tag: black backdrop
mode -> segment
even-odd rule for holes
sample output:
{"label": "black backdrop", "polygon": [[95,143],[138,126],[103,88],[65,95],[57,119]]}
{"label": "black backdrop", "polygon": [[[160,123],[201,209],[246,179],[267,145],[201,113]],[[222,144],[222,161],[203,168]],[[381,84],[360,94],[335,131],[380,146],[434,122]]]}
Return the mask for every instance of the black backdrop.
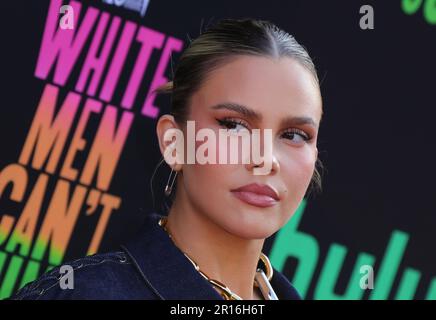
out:
{"label": "black backdrop", "polygon": [[[420,1],[223,1],[150,1],[137,1],[147,6],[144,17],[135,10],[94,0],[80,2],[82,7],[76,28],[80,30],[82,14],[90,7],[120,18],[121,28],[129,21],[160,33],[165,41],[171,38],[180,41],[184,47],[209,24],[225,17],[250,17],[270,20],[292,34],[308,49],[318,69],[324,104],[324,114],[319,137],[320,157],[327,169],[323,181],[323,194],[308,199],[297,232],[312,236],[319,248],[313,274],[300,275],[300,279],[310,277],[302,289],[304,297],[309,299],[346,298],[379,298],[436,299],[436,258],[434,250],[436,223],[434,128],[434,104],[436,64],[436,2],[427,0],[414,13],[407,13],[407,7]],[[83,101],[74,118],[56,170],[49,174],[45,163],[36,168],[31,157],[27,163],[19,164],[19,158],[29,137],[44,90],[54,84],[59,91],[57,111],[68,93],[77,92],[75,87],[97,28],[94,25],[65,85],[56,84],[52,69],[44,80],[35,74],[50,5],[52,0],[32,1],[3,1],[0,28],[2,46],[0,51],[2,99],[0,115],[0,297],[4,298],[52,265],[91,253],[88,248],[99,224],[101,228],[101,242],[95,242],[93,248],[99,251],[110,250],[138,229],[146,214],[152,211],[165,212],[163,189],[169,173],[168,167],[160,166],[153,182],[155,207],[150,189],[150,179],[160,158],[155,135],[156,118],[143,115],[141,109],[163,53],[162,48],[153,51],[140,85],[138,96],[130,110],[123,110],[119,103],[141,47],[133,40],[111,103],[117,111],[117,124],[125,111],[133,117],[118,159],[111,155],[116,163],[113,175],[107,189],[100,190],[94,177],[87,183],[65,180],[59,175],[83,110]],[[101,202],[95,211],[87,214],[87,205],[80,207],[76,222],[70,222],[72,236],[67,239],[63,230],[45,246],[43,236],[40,249],[37,244],[47,212],[57,184],[62,179],[70,189],[66,192],[71,198],[75,187],[82,186],[87,193],[97,189],[121,204],[109,213],[107,225],[102,224],[103,209]],[[375,286],[383,287],[376,295],[369,290],[355,296],[344,294],[349,286],[357,286],[351,280],[356,260],[362,252],[374,256]],[[327,267],[328,254],[332,247],[345,249],[346,254],[337,279],[332,276],[334,296],[320,289],[320,275]],[[82,172],[102,118],[102,112],[91,116],[85,131],[86,147],[74,157],[73,167]],[[296,277],[298,265],[303,258],[291,255],[279,264],[279,253],[274,253],[271,261],[292,281]],[[374,30],[362,30],[359,25],[361,5],[371,5],[374,10]],[[18,176],[24,191],[22,199],[16,202],[11,198],[12,184],[8,180]],[[169,111],[169,98],[161,96],[153,101],[160,115]],[[33,190],[42,190],[41,210],[30,201]],[[385,274],[393,275],[392,282],[376,278],[385,259]],[[277,238],[273,236],[265,243],[265,253],[270,254]],[[47,189],[35,188],[38,178],[47,175]],[[164,68],[164,75],[171,79],[171,67],[169,62]],[[402,251],[399,239],[391,236],[399,233],[406,242]],[[177,63],[181,50],[173,50],[173,63]],[[400,257],[387,257],[388,245]],[[89,95],[85,91],[77,94],[84,102]],[[408,281],[401,278],[408,273]]]}

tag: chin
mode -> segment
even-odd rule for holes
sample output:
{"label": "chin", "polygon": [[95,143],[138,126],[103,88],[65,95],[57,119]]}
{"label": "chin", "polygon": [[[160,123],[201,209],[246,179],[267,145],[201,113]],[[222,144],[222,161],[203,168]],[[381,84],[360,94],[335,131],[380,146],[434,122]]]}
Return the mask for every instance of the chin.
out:
{"label": "chin", "polygon": [[226,228],[228,232],[232,233],[232,234],[241,238],[249,240],[260,239],[265,239],[269,237],[274,234],[278,230],[269,224],[265,224],[264,222],[257,222],[253,221],[252,223],[237,222],[233,221],[231,226],[228,228]]}
{"label": "chin", "polygon": [[274,234],[275,230],[274,231],[260,230],[246,230],[242,231],[237,233],[239,234],[235,234],[241,238],[249,240],[263,240],[269,237],[273,234]]}

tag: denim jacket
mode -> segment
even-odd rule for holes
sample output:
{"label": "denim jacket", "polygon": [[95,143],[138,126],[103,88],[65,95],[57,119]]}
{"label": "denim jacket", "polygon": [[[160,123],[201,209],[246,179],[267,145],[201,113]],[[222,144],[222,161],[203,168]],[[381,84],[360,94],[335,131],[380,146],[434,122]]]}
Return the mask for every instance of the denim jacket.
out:
{"label": "denim jacket", "polygon": [[[91,255],[63,264],[72,266],[73,281],[74,289],[61,287],[62,276],[60,266],[54,268],[36,280],[26,285],[9,299],[38,299],[42,300],[57,299],[136,299],[159,300],[223,300],[220,295],[207,280],[202,277],[180,250],[176,247],[163,229],[158,225],[158,221],[162,216],[156,213],[151,213],[138,233],[116,251]],[[273,276],[270,282],[279,299],[294,300],[301,299],[297,291],[283,275],[273,268]]]}

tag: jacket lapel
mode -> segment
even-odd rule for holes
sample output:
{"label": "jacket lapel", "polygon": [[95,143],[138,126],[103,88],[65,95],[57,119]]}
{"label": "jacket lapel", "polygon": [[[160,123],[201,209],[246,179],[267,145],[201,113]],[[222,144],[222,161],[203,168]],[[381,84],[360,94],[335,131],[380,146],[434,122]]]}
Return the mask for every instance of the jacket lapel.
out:
{"label": "jacket lapel", "polygon": [[[184,255],[182,251],[177,247],[174,244],[167,234],[158,224],[159,219],[164,216],[155,213],[147,214],[146,220],[139,233],[124,245],[120,246],[131,258],[146,284],[157,296],[159,299],[166,300],[224,300],[208,281],[203,278]],[[270,282],[276,294],[280,300],[296,300],[301,299],[298,293],[286,277],[273,268],[273,276]]]}
{"label": "jacket lapel", "polygon": [[152,213],[147,216],[146,221],[139,233],[124,245],[120,246],[131,257],[144,280],[151,290],[162,300],[173,300],[177,299],[186,300],[212,300],[223,299],[210,283],[201,276],[185,256],[181,250],[176,247],[163,229],[158,225],[158,221],[162,216],[156,213]]}

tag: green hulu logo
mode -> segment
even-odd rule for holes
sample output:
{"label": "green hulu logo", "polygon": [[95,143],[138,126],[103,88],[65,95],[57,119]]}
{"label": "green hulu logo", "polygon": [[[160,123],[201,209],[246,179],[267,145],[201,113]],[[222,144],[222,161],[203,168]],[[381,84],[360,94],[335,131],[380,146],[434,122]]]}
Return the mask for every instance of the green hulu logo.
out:
{"label": "green hulu logo", "polygon": [[408,15],[416,14],[422,7],[422,13],[424,18],[426,22],[432,25],[436,25],[436,0],[402,0],[401,7],[404,13]]}
{"label": "green hulu logo", "polygon": [[[307,295],[309,288],[314,278],[314,274],[318,263],[320,250],[317,239],[313,236],[300,231],[298,227],[307,203],[304,198],[291,220],[277,233],[269,255],[271,262],[277,270],[283,270],[287,259],[293,257],[299,261],[291,281],[304,299]],[[376,260],[376,256],[363,252],[358,254],[347,286],[343,294],[337,294],[334,290],[339,277],[343,264],[348,252],[347,247],[333,242],[328,251],[314,290],[313,298],[317,300],[357,300],[362,299],[367,289],[361,287],[362,279],[366,276],[361,273],[361,266],[368,266],[373,267]],[[376,273],[373,287],[370,291],[369,299],[376,300],[388,299],[410,236],[406,233],[395,229],[392,233],[379,267]],[[408,300],[413,299],[421,277],[421,272],[415,269],[407,267],[404,271],[394,298],[398,300]],[[434,277],[428,288],[426,299],[436,300],[436,277]]]}

